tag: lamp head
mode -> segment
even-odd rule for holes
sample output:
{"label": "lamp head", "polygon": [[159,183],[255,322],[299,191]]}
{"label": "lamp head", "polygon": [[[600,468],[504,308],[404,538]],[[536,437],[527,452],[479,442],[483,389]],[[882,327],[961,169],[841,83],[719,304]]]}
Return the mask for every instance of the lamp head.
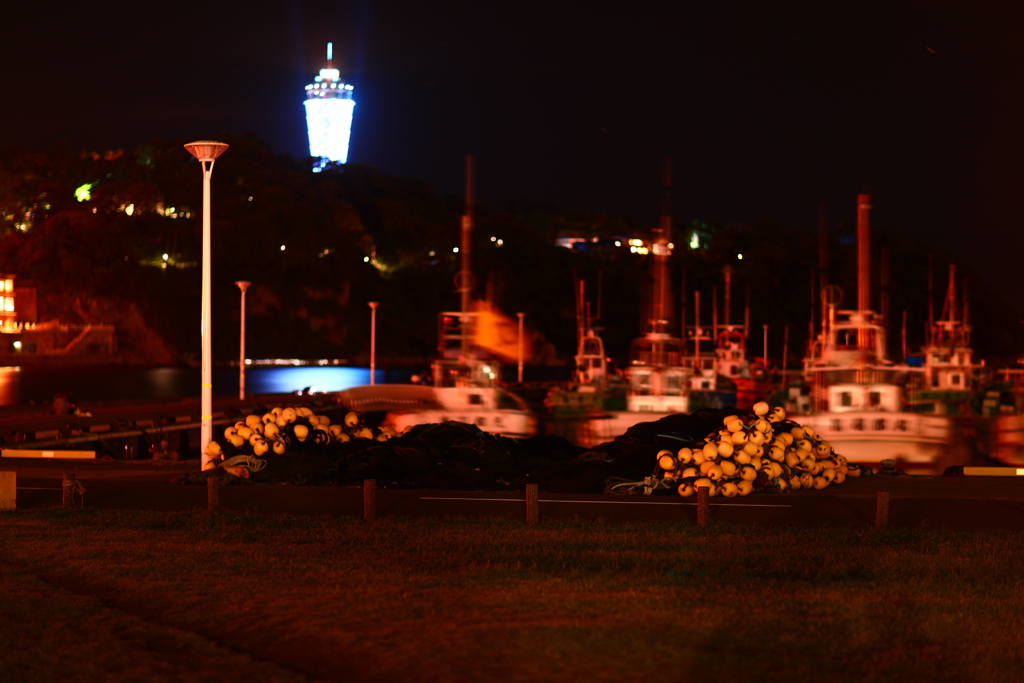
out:
{"label": "lamp head", "polygon": [[185,149],[199,161],[211,161],[216,159],[228,149],[229,145],[225,143],[215,141],[203,140],[184,145]]}

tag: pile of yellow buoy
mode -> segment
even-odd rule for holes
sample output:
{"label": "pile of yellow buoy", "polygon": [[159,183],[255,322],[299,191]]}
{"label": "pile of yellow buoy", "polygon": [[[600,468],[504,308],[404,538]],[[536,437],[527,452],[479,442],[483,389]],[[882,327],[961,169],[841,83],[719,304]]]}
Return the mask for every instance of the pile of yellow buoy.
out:
{"label": "pile of yellow buoy", "polygon": [[702,444],[682,448],[675,452],[661,449],[656,456],[661,478],[666,486],[675,486],[680,496],[693,496],[701,486],[708,488],[711,496],[745,496],[758,489],[785,491],[806,488],[822,489],[832,484],[842,483],[848,476],[860,476],[861,468],[833,451],[830,442],[821,438],[812,427],[804,427],[786,419],[782,407],[771,409],[766,402],[758,402],[748,412],[724,417],[722,428],[706,437]]}
{"label": "pile of yellow buoy", "polygon": [[395,432],[389,427],[377,429],[366,425],[358,412],[348,412],[342,424],[333,424],[328,416],[315,414],[308,407],[275,407],[263,415],[251,414],[224,429],[222,439],[211,440],[205,451],[210,460],[203,469],[212,469],[233,457],[244,455],[263,457],[270,453],[283,456],[295,450],[344,443],[354,440],[366,440],[387,441],[395,436]]}

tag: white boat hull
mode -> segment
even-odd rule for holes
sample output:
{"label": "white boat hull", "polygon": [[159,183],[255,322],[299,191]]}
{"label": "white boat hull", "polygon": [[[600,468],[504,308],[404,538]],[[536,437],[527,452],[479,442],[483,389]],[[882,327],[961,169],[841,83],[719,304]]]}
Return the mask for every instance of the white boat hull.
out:
{"label": "white boat hull", "polygon": [[989,456],[1009,465],[1024,465],[1024,415],[1016,414],[998,415],[993,419],[990,435],[990,445]]}
{"label": "white boat hull", "polygon": [[799,424],[812,427],[832,444],[834,451],[852,462],[875,467],[883,460],[892,459],[897,461],[902,469],[917,474],[940,474],[951,463],[947,461],[953,439],[952,423],[947,417],[901,412],[867,411],[825,413],[792,417]]}
{"label": "white boat hull", "polygon": [[485,432],[493,434],[517,438],[524,438],[536,435],[536,420],[531,414],[522,411],[498,409],[488,410],[456,410],[434,409],[436,410],[394,411],[386,416],[384,424],[389,425],[399,434],[416,425],[448,422],[449,421],[473,424]]}

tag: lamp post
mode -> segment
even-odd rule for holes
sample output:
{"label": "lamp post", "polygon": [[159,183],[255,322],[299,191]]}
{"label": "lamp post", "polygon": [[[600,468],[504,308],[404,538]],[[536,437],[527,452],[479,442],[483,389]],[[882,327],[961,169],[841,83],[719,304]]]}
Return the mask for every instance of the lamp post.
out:
{"label": "lamp post", "polygon": [[371,326],[370,349],[370,384],[371,386],[375,385],[375,339],[376,317],[376,311],[379,303],[374,301],[375,302],[367,302],[371,310]]}
{"label": "lamp post", "polygon": [[246,288],[252,283],[248,281],[236,281],[236,285],[240,288],[241,292],[240,334],[240,359],[239,364],[240,368],[239,377],[239,400],[245,400],[245,334],[246,330],[245,317],[246,310],[245,301]]}
{"label": "lamp post", "polygon": [[204,140],[184,145],[185,149],[201,162],[203,175],[203,217],[202,278],[202,310],[201,327],[202,349],[201,367],[202,371],[201,388],[201,435],[200,442],[202,468],[206,468],[211,459],[207,452],[207,447],[212,439],[212,351],[211,328],[211,289],[210,266],[211,258],[210,225],[210,182],[214,162],[228,147],[226,143]]}
{"label": "lamp post", "polygon": [[523,325],[525,313],[519,312],[517,314],[519,322],[518,366],[518,384],[522,385],[523,381],[524,340],[524,325]]}

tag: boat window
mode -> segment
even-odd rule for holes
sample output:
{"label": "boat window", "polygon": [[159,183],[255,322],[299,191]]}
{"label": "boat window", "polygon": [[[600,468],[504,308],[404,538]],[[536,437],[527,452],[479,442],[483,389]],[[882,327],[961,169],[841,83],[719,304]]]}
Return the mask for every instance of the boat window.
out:
{"label": "boat window", "polygon": [[468,395],[468,401],[470,405],[482,405],[483,403],[482,395],[473,393]]}
{"label": "boat window", "polygon": [[857,329],[839,329],[836,333],[836,346],[840,349],[854,349],[858,348]]}
{"label": "boat window", "polygon": [[958,373],[953,373],[950,378],[951,384],[958,386],[961,385],[962,376]]}
{"label": "boat window", "polygon": [[869,392],[868,396],[869,402],[869,406],[874,408],[878,407],[881,403],[881,396],[880,392]]}
{"label": "boat window", "polygon": [[849,392],[841,392],[839,404],[844,407],[850,407],[853,405],[852,394]]}

